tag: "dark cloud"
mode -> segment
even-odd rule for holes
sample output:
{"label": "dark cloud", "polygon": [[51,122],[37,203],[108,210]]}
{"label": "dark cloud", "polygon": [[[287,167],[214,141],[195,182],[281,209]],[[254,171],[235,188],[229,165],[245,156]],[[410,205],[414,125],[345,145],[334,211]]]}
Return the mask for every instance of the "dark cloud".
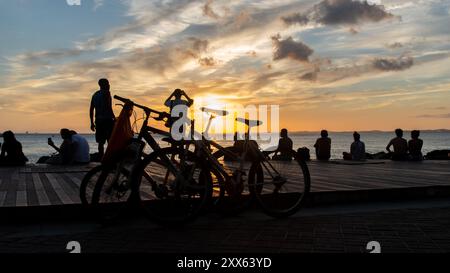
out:
{"label": "dark cloud", "polygon": [[315,72],[311,72],[303,74],[300,78],[300,79],[308,81],[316,81],[317,79],[318,73],[314,71]]}
{"label": "dark cloud", "polygon": [[208,40],[204,40],[193,37],[189,37],[191,38],[188,38],[187,43],[181,43],[184,44],[188,44],[184,47],[177,47],[177,51],[183,55],[184,55],[189,58],[200,58],[201,54],[207,51],[209,44]]}
{"label": "dark cloud", "polygon": [[246,54],[252,57],[256,57],[257,55],[256,51],[252,50],[250,52],[249,50]]}
{"label": "dark cloud", "polygon": [[212,57],[203,57],[205,58],[200,58],[198,61],[201,66],[209,67],[213,67],[213,66],[217,65],[217,61]]}
{"label": "dark cloud", "polygon": [[398,71],[408,69],[413,66],[414,62],[413,58],[411,57],[402,57],[398,58],[379,58],[374,60],[372,64],[375,69],[383,71]]}
{"label": "dark cloud", "polygon": [[312,65],[314,66],[314,70],[310,72],[304,74],[300,76],[300,80],[315,82],[318,78],[319,72],[321,71],[320,66],[322,64],[330,65],[331,63],[332,62],[328,59],[317,59],[312,61]]}
{"label": "dark cloud", "polygon": [[213,0],[207,0],[205,4],[202,8],[203,12],[204,15],[210,17],[214,19],[219,19],[220,17],[219,15],[215,13],[211,6],[213,2]]}
{"label": "dark cloud", "polygon": [[207,50],[209,45],[209,44],[208,40],[204,40],[193,37],[191,37],[188,39],[191,43],[191,45],[192,49],[198,52],[202,52]]}
{"label": "dark cloud", "polygon": [[386,11],[382,5],[371,4],[366,1],[342,0],[324,0],[305,13],[296,13],[281,18],[288,25],[296,24],[305,25],[312,22],[328,25],[355,25],[368,22],[378,22],[386,19],[390,19],[394,17],[394,15]]}
{"label": "dark cloud", "polygon": [[274,50],[273,59],[275,61],[283,59],[288,58],[303,62],[309,62],[309,56],[313,54],[314,51],[308,46],[300,41],[294,41],[292,37],[289,37],[282,41],[280,35],[276,35],[271,38],[273,42],[274,46]]}
{"label": "dark cloud", "polygon": [[288,16],[282,17],[282,19],[287,25],[291,25],[296,24],[304,25],[308,24],[310,20],[306,14],[296,13],[293,14]]}
{"label": "dark cloud", "polygon": [[349,31],[351,34],[355,35],[359,33],[358,30],[357,30],[354,28],[350,28]]}
{"label": "dark cloud", "polygon": [[402,48],[405,46],[402,43],[398,42],[393,42],[395,43],[387,44],[386,47],[390,49],[395,49]]}
{"label": "dark cloud", "polygon": [[276,71],[274,72],[270,72],[258,74],[254,79],[253,81],[250,81],[248,89],[251,90],[258,90],[270,85],[274,82],[279,78],[285,76],[285,72],[281,71]]}

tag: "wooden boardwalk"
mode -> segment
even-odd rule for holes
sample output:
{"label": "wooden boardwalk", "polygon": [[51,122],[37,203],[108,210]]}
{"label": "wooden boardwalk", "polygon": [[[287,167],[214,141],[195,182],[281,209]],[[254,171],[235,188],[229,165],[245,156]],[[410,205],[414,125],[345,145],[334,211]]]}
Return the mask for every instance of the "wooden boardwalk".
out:
{"label": "wooden boardwalk", "polygon": [[[372,162],[377,164],[368,164],[356,165],[341,161],[325,162],[312,161],[308,163],[311,175],[312,191],[317,192],[347,191],[381,189],[435,186],[450,186],[450,161],[399,162],[384,161]],[[92,166],[59,167],[51,166],[30,166],[19,168],[0,168],[0,207],[28,207],[74,204],[79,204],[79,186],[84,175]]]}

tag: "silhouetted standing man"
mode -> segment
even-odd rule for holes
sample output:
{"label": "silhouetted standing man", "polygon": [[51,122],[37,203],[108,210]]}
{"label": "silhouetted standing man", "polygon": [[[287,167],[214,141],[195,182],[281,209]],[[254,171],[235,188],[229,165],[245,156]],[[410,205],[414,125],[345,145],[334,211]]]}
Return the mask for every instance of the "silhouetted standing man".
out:
{"label": "silhouetted standing man", "polygon": [[[99,158],[102,158],[104,154],[104,144],[109,140],[114,126],[115,118],[112,108],[112,100],[110,92],[110,85],[108,79],[100,79],[98,83],[101,89],[93,94],[90,107],[90,112],[91,130],[95,132],[96,137],[96,141],[98,145]],[[95,112],[95,123],[94,120],[94,110]]]}

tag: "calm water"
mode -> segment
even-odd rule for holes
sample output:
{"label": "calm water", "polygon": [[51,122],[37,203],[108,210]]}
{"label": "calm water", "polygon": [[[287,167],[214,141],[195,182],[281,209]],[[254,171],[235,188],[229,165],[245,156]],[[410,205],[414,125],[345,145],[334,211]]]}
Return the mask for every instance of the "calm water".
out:
{"label": "calm water", "polygon": [[[44,155],[49,155],[55,152],[51,147],[47,145],[47,139],[51,136],[58,146],[62,141],[58,134],[53,135],[47,134],[21,134],[16,136],[23,146],[24,152],[31,162],[36,162],[38,158]],[[450,149],[450,132],[446,131],[442,132],[438,131],[423,131],[420,138],[424,140],[424,154],[430,151],[438,149]],[[361,132],[361,139],[365,142],[367,152],[372,153],[383,151],[390,139],[394,137],[394,134],[390,132]],[[353,141],[352,132],[331,132],[330,135],[332,139],[332,158],[337,159],[342,157],[342,152],[348,151],[351,143]],[[319,134],[314,132],[307,132],[305,133],[292,133],[290,136],[294,143],[294,148],[307,147],[311,150],[312,157],[314,157],[314,151],[313,146]],[[87,139],[90,145],[92,154],[97,151],[97,146],[94,135],[84,135]],[[233,143],[229,141],[219,141],[222,145],[227,146]],[[406,139],[409,139],[410,132],[405,132]],[[0,142],[2,142],[1,137]]]}

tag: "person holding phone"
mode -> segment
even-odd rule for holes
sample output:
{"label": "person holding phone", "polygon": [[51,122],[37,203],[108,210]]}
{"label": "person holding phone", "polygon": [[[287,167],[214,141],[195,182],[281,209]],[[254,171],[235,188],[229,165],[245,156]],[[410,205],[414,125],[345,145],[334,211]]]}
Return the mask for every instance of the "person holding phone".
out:
{"label": "person holding phone", "polygon": [[74,161],[74,153],[71,136],[71,133],[69,129],[61,129],[60,132],[61,137],[63,141],[59,147],[56,146],[52,139],[53,138],[48,138],[48,145],[52,147],[56,150],[58,154],[52,156],[45,160],[46,165],[47,164],[56,165],[63,165],[72,164]]}

